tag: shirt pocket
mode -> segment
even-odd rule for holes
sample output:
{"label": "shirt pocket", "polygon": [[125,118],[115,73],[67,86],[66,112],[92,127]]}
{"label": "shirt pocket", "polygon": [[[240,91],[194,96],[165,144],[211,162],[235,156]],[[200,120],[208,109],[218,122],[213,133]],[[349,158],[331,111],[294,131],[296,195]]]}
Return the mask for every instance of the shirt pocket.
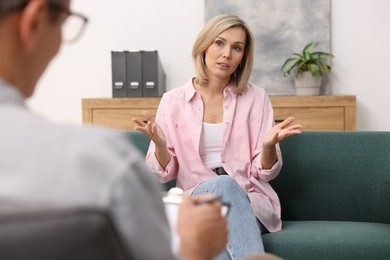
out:
{"label": "shirt pocket", "polygon": [[196,149],[195,142],[193,138],[192,132],[187,128],[185,124],[178,122],[174,124],[172,131],[173,135],[171,135],[171,138],[175,152],[179,162],[179,165],[181,160],[184,161],[188,162],[196,160],[200,158],[198,153],[198,149]]}
{"label": "shirt pocket", "polygon": [[244,127],[240,126],[236,126],[232,131],[230,137],[230,145],[231,153],[233,154],[234,158],[236,158],[241,161],[245,161],[250,159],[250,145],[249,130],[247,126]]}

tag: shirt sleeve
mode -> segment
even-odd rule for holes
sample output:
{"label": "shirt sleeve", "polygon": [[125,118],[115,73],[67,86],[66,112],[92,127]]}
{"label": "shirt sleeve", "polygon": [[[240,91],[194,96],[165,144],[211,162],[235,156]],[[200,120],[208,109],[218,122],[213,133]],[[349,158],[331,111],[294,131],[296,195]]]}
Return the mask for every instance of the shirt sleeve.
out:
{"label": "shirt sleeve", "polygon": [[261,164],[262,146],[262,142],[264,137],[272,127],[274,127],[275,123],[274,119],[273,108],[269,98],[267,94],[264,94],[264,106],[260,129],[259,134],[257,151],[258,149],[258,155],[254,157],[252,165],[252,173],[255,177],[268,182],[272,180],[277,177],[281,169],[282,165],[282,156],[279,144],[276,144],[277,160],[275,164],[269,169],[263,169]]}
{"label": "shirt sleeve", "polygon": [[[63,130],[68,138],[66,143],[67,149],[60,148],[68,152],[60,159],[67,165],[59,168],[67,169],[68,173],[62,175],[71,180],[75,187],[70,187],[65,190],[80,194],[71,195],[76,199],[78,204],[97,205],[108,211],[119,234],[132,259],[175,259],[171,246],[170,230],[162,198],[162,185],[155,180],[145,164],[143,156],[140,151],[136,148],[122,132],[109,129],[86,127],[81,135],[80,131]],[[73,142],[68,141],[71,134],[79,138],[72,138]]]}
{"label": "shirt sleeve", "polygon": [[159,106],[157,110],[155,121],[161,128],[164,133],[167,143],[167,147],[169,151],[170,155],[170,160],[166,168],[162,168],[155,155],[155,143],[151,142],[145,159],[146,163],[155,176],[160,182],[165,183],[172,180],[177,178],[178,167],[178,163],[174,148],[172,142],[170,138],[170,134],[168,125],[174,123],[169,121],[169,110],[172,109],[172,104],[170,101],[170,97],[164,94],[160,102]]}
{"label": "shirt sleeve", "polygon": [[136,153],[133,154],[129,153],[123,165],[117,167],[118,176],[113,183],[110,193],[110,206],[114,221],[118,227],[119,232],[126,242],[133,259],[176,259],[171,249],[171,241],[169,225],[165,213],[164,205],[162,201],[162,191],[160,185],[153,178],[140,156]]}

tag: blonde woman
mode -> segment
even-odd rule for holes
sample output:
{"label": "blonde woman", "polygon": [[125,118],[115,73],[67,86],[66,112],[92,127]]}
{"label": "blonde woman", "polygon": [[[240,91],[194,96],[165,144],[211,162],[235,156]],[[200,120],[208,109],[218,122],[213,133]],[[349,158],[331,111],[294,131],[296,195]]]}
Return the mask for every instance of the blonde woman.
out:
{"label": "blonde woman", "polygon": [[252,71],[254,50],[254,37],[246,23],[235,15],[220,15],[211,19],[200,32],[194,44],[192,54],[196,75],[183,86],[170,90],[162,97],[155,120],[145,111],[146,123],[139,119],[132,119],[138,124],[135,129],[143,132],[152,140],[146,159],[147,164],[152,168],[161,182],[166,182],[176,178],[177,185],[187,193],[196,196],[206,193],[214,193],[222,196],[223,201],[232,204],[228,216],[229,240],[225,250],[216,259],[239,259],[245,256],[264,252],[261,233],[281,230],[280,205],[277,195],[268,182],[278,175],[282,165],[282,157],[278,142],[289,136],[300,133],[302,126],[293,123],[292,117],[275,126],[272,106],[264,89],[252,85],[248,82]]}

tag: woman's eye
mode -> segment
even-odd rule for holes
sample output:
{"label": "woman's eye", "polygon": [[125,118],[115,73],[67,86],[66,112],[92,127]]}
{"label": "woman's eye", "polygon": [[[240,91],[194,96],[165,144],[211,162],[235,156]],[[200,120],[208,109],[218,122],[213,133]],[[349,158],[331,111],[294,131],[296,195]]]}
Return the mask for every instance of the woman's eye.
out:
{"label": "woman's eye", "polygon": [[218,40],[219,41],[217,41],[214,43],[218,46],[223,46],[223,42]]}
{"label": "woman's eye", "polygon": [[235,51],[240,52],[242,50],[240,46],[235,46],[234,49]]}

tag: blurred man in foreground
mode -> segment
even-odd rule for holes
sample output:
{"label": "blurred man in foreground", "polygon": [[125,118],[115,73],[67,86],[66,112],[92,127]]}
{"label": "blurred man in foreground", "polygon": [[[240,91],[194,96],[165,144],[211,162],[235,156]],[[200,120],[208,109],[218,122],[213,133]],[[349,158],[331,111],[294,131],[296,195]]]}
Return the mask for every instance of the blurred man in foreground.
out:
{"label": "blurred man in foreground", "polygon": [[[77,206],[96,207],[109,211],[119,232],[125,239],[125,246],[134,259],[176,259],[170,248],[169,229],[161,197],[160,187],[153,179],[144,165],[144,160],[136,149],[125,138],[116,132],[102,129],[80,128],[58,125],[47,122],[30,112],[25,105],[25,100],[33,94],[37,82],[51,60],[58,52],[62,41],[74,41],[79,37],[88,21],[86,17],[70,10],[70,0],[0,0],[0,119],[1,123],[0,148],[0,201],[61,206]],[[179,255],[186,259],[210,259],[218,254],[226,244],[227,238],[226,219],[220,215],[221,202],[209,203],[199,206],[195,205],[196,200],[185,196],[179,212],[178,230],[181,240]],[[68,31],[67,24],[72,20],[79,23],[79,28]]]}

